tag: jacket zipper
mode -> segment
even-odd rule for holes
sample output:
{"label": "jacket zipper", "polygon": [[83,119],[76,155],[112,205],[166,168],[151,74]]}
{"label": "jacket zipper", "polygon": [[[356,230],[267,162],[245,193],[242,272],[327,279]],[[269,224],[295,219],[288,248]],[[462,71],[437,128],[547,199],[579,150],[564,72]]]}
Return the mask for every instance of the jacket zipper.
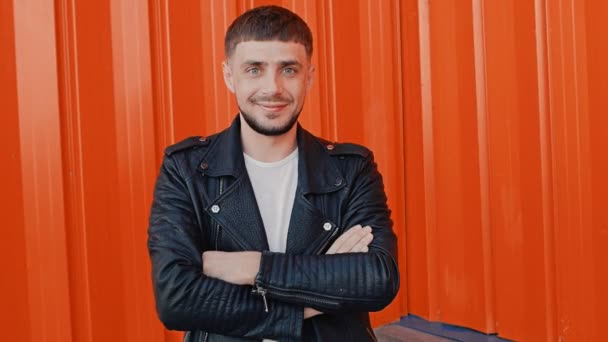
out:
{"label": "jacket zipper", "polygon": [[[218,248],[218,246],[219,236],[221,227],[218,222],[216,224],[215,245],[215,249],[217,252]],[[206,333],[200,335],[201,337],[202,338],[198,341],[201,342],[207,342],[209,337],[209,332],[204,332]],[[219,192],[219,196],[221,196],[223,192],[223,183],[224,179],[220,176]]]}
{"label": "jacket zipper", "polygon": [[[298,294],[290,294],[273,289],[272,294],[280,297],[287,298],[294,297],[313,302],[335,306],[339,306],[339,303],[334,301],[324,300],[304,295]],[[266,296],[268,290],[258,285],[256,285],[252,290],[253,294],[261,295],[264,303],[265,311],[267,313],[269,312],[269,308]],[[327,245],[332,238],[336,235],[338,231],[337,227],[331,232],[326,241],[322,245],[316,252],[315,254],[319,254]]]}
{"label": "jacket zipper", "polygon": [[323,243],[315,252],[314,254],[316,255],[320,255],[320,254],[325,248],[337,233],[339,229],[336,226],[335,229],[330,233],[328,237]]}
{"label": "jacket zipper", "polygon": [[261,295],[264,303],[265,311],[267,314],[269,311],[269,309],[266,297],[266,289],[263,288],[259,286],[256,286],[256,288],[252,289],[252,293],[256,294]]}
{"label": "jacket zipper", "polygon": [[[215,249],[217,252],[218,248],[218,242],[221,226],[218,224],[220,223],[216,223],[215,245]],[[219,196],[221,196],[223,192],[223,181],[224,179],[220,177],[219,183],[220,181],[219,188]]]}
{"label": "jacket zipper", "polygon": [[[320,299],[304,295],[298,294],[290,294],[273,289],[272,294],[279,297],[288,298],[293,297],[300,298],[307,301],[320,303],[337,307],[339,304],[338,302]],[[255,294],[261,295],[264,302],[265,312],[269,312],[269,310],[266,295],[268,291],[264,288],[258,285],[251,292]],[[327,239],[316,252],[317,256],[324,249],[331,240],[338,232],[337,226],[332,233],[330,233]]]}
{"label": "jacket zipper", "polygon": [[[272,289],[272,295],[274,296],[286,298],[293,298],[293,297],[302,299],[310,302],[314,302],[328,305],[336,307],[340,306],[339,302],[321,299],[305,295],[299,294],[290,294],[286,292],[280,290]],[[264,301],[266,312],[268,312],[268,308],[267,304],[266,295],[268,292],[268,290],[256,284],[256,288],[253,289],[252,293],[261,295]]]}

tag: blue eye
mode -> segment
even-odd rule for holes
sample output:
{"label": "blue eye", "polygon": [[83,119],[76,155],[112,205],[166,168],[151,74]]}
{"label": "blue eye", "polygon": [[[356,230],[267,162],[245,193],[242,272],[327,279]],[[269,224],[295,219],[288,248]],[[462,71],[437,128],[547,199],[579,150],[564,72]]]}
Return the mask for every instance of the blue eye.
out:
{"label": "blue eye", "polygon": [[297,73],[297,72],[298,71],[293,68],[288,67],[288,68],[283,69],[283,73],[287,75],[293,75]]}
{"label": "blue eye", "polygon": [[246,72],[251,75],[255,76],[260,74],[260,69],[256,67],[254,67],[247,69]]}

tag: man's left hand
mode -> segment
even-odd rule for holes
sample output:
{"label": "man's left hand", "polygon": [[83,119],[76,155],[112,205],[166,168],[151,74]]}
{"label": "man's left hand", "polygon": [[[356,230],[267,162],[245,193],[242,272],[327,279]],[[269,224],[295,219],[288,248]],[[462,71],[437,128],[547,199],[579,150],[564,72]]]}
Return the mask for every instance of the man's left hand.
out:
{"label": "man's left hand", "polygon": [[260,265],[261,253],[249,251],[245,252],[233,252],[207,251],[202,254],[203,273],[207,276],[219,279],[237,285],[254,285],[256,276],[259,270]]}

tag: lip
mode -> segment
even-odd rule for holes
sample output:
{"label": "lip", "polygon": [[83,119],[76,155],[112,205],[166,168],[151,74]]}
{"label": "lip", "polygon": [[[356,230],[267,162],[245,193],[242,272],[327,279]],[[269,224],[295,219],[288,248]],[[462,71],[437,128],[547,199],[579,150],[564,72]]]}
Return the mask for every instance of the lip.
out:
{"label": "lip", "polygon": [[287,104],[289,103],[257,103],[257,105],[261,107],[265,110],[269,112],[277,112],[282,110],[289,105]]}

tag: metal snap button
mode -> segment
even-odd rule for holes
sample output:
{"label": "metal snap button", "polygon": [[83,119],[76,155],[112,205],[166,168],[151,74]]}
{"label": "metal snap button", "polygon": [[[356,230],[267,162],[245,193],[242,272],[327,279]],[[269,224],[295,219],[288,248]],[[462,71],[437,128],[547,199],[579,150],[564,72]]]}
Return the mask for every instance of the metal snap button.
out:
{"label": "metal snap button", "polygon": [[217,205],[213,205],[211,208],[211,210],[212,212],[217,214],[218,213],[220,212],[220,207]]}
{"label": "metal snap button", "polygon": [[334,145],[330,144],[326,146],[327,150],[331,150],[330,151],[334,149],[335,147]]}
{"label": "metal snap button", "polygon": [[327,231],[331,230],[332,226],[332,224],[328,222],[327,222],[323,224],[323,229]]}

